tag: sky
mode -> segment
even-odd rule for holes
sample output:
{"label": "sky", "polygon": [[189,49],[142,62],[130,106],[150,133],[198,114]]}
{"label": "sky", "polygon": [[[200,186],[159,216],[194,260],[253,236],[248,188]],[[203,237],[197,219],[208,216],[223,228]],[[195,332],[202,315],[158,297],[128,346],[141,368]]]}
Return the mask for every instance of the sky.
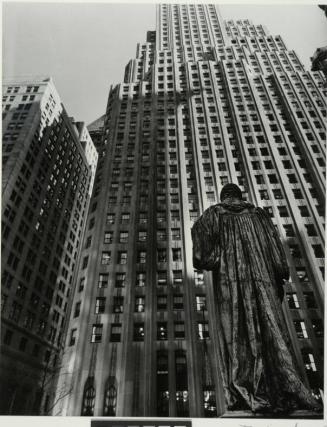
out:
{"label": "sky", "polygon": [[[10,3],[3,3],[2,21],[3,29],[3,77],[28,76],[51,76],[69,115],[88,124],[104,114],[110,85],[120,83],[123,79],[125,66],[131,58],[135,57],[137,42],[144,42],[147,30],[154,30],[156,18],[155,4],[93,3]],[[310,59],[317,47],[327,45],[327,19],[317,5],[307,4],[268,5],[224,4],[219,7],[223,19],[250,19],[255,24],[264,24],[271,34],[281,35],[288,48],[295,50],[306,67],[310,69]]]}

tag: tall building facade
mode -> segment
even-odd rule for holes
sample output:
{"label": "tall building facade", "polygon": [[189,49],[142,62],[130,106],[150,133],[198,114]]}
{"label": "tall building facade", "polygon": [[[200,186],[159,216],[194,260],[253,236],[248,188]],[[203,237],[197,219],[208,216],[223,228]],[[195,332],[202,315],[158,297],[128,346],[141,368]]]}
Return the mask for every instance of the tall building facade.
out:
{"label": "tall building facade", "polygon": [[51,79],[46,77],[26,80],[5,81],[3,87],[2,208],[2,280],[1,303],[2,310],[0,380],[1,384],[1,414],[47,414],[52,405],[53,389],[60,371],[60,358],[66,329],[66,316],[69,311],[70,297],[78,263],[97,160],[97,153],[83,124],[76,125],[67,115]]}
{"label": "tall building facade", "polygon": [[238,183],[246,199],[263,208],[269,213],[282,239],[290,268],[290,280],[285,286],[284,315],[303,380],[318,399],[321,393],[323,378],[323,324],[325,165],[325,127],[326,107],[323,95],[324,75],[306,71],[294,51],[288,50],[280,36],[272,36],[260,25],[254,25],[247,20],[222,22],[216,7],[212,5],[161,5],[157,6],[156,31],[148,31],[146,43],[137,45],[137,56],[126,65],[123,83],[111,88],[104,123],[102,142],[104,150],[98,165],[67,338],[60,387],[67,387],[73,391],[61,401],[58,410],[62,415],[211,417],[222,414],[225,410],[220,371],[215,300],[210,274],[194,270],[192,263],[191,226],[206,208],[219,201],[220,189],[228,182]]}

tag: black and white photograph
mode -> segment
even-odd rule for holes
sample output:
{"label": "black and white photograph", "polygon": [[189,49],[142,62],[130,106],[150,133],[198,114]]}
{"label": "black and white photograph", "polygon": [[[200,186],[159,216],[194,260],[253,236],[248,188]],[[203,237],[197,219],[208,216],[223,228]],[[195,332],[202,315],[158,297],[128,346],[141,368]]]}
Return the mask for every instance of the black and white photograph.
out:
{"label": "black and white photograph", "polygon": [[2,184],[0,420],[26,416],[44,419],[74,417],[74,425],[102,427],[146,426],[201,426],[281,425],[324,426],[324,328],[327,42],[327,4],[219,4],[192,2],[179,3],[3,2],[2,7]]}

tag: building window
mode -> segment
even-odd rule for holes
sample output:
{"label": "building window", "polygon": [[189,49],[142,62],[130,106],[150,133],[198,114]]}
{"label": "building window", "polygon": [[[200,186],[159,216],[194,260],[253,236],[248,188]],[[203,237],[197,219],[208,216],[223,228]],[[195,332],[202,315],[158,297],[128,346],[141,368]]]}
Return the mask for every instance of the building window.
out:
{"label": "building window", "polygon": [[295,235],[294,229],[292,225],[290,224],[285,224],[287,225],[283,225],[283,227],[285,231],[285,235],[288,237],[294,237]]}
{"label": "building window", "polygon": [[253,161],[251,162],[252,164],[252,169],[255,170],[259,170],[261,169],[260,164],[260,162],[258,161]]}
{"label": "building window", "polygon": [[174,262],[181,262],[182,260],[182,253],[180,248],[173,248],[172,251],[172,258]]}
{"label": "building window", "polygon": [[184,322],[175,322],[174,325],[174,338],[177,339],[185,339],[185,327]]}
{"label": "building window", "polygon": [[94,385],[94,379],[93,377],[89,377],[86,382],[84,389],[83,398],[82,410],[81,415],[84,416],[93,416],[94,412],[95,397],[96,395]]}
{"label": "building window", "polygon": [[75,344],[76,340],[77,333],[77,329],[75,328],[76,329],[72,329],[70,335],[70,337],[69,346],[73,346]]}
{"label": "building window", "polygon": [[2,276],[2,284],[3,288],[5,285],[9,290],[11,286],[13,281],[13,276],[9,273],[6,271],[5,270]]}
{"label": "building window", "polygon": [[119,323],[114,323],[111,325],[111,329],[110,340],[112,342],[120,342],[121,338],[121,324]]}
{"label": "building window", "polygon": [[74,318],[78,317],[80,314],[80,312],[81,302],[77,302],[75,305],[74,316]]}
{"label": "building window", "polygon": [[166,350],[158,350],[157,353],[157,415],[160,417],[169,417],[169,396],[168,373],[168,355]]}
{"label": "building window", "polygon": [[87,267],[88,263],[88,256],[87,256],[83,258],[82,269],[85,269]]}
{"label": "building window", "polygon": [[80,279],[79,284],[78,292],[82,292],[84,289],[85,283],[85,279],[84,277]]}
{"label": "building window", "polygon": [[323,327],[323,323],[321,319],[312,319],[311,321],[315,336],[319,338],[323,338],[324,334]]}
{"label": "building window", "polygon": [[196,295],[196,308],[198,312],[200,312],[207,309],[206,302],[206,296],[202,294],[200,295]]}
{"label": "building window", "polygon": [[157,340],[167,340],[167,322],[158,322],[157,325]]}
{"label": "building window", "polygon": [[307,207],[308,206],[298,206],[298,207],[300,211],[301,216],[304,217],[309,217],[310,215],[309,211]]}
{"label": "building window", "polygon": [[200,340],[204,340],[209,338],[209,333],[208,322],[198,322],[198,337]]}
{"label": "building window", "polygon": [[146,262],[146,251],[139,251],[138,254],[137,262],[143,264],[147,263]]}
{"label": "building window", "polygon": [[101,264],[103,265],[107,265],[110,264],[111,256],[111,252],[107,251],[106,252],[102,252]]}
{"label": "building window", "polygon": [[120,232],[119,241],[121,243],[127,243],[128,241],[128,232],[124,231],[122,231]]}
{"label": "building window", "polygon": [[166,262],[167,260],[167,252],[165,248],[159,248],[161,249],[157,249],[157,257],[158,263]]}
{"label": "building window", "polygon": [[301,251],[298,245],[294,244],[290,245],[289,246],[290,252],[293,258],[301,258],[302,254],[301,256]]}
{"label": "building window", "polygon": [[125,286],[126,277],[126,273],[124,272],[119,272],[121,273],[116,273],[115,287],[120,288]]}
{"label": "building window", "polygon": [[158,295],[157,298],[157,309],[160,310],[166,310],[167,308],[167,296],[165,295]]}
{"label": "building window", "polygon": [[135,298],[135,312],[144,312],[145,308],[145,297],[143,296],[138,296],[136,297]]}
{"label": "building window", "polygon": [[300,281],[301,282],[307,282],[308,280],[306,269],[303,267],[296,267],[296,270],[298,278]]}
{"label": "building window", "polygon": [[139,217],[139,224],[147,224],[148,220],[148,216],[147,212],[140,212]]}
{"label": "building window", "polygon": [[101,342],[102,338],[102,334],[103,326],[102,324],[93,324],[92,329],[91,341],[92,343],[96,343]]}
{"label": "building window", "polygon": [[134,341],[144,341],[144,323],[135,323],[134,326]]}
{"label": "building window", "polygon": [[181,285],[183,281],[183,275],[182,270],[173,270],[173,284],[176,285]]}
{"label": "building window", "polygon": [[161,229],[157,230],[157,241],[166,241],[166,230],[164,229]]}
{"label": "building window", "polygon": [[277,184],[278,182],[277,175],[273,174],[269,174],[271,175],[268,175],[269,182],[272,184]]}
{"label": "building window", "polygon": [[109,244],[113,242],[113,232],[105,232],[104,238],[104,242],[105,244]]}
{"label": "building window", "polygon": [[289,180],[289,183],[294,184],[292,183],[296,183],[298,182],[296,177],[295,174],[288,174],[287,176]]}
{"label": "building window", "polygon": [[115,386],[112,382],[111,378],[110,376],[106,384],[104,400],[104,411],[103,415],[106,416],[115,416],[116,414],[117,395],[117,391]]}
{"label": "building window", "polygon": [[124,298],[123,296],[114,296],[113,299],[113,312],[116,313],[121,313],[123,312],[123,308]]}
{"label": "building window", "polygon": [[90,219],[89,224],[88,230],[89,228],[89,230],[93,228],[95,224],[95,218],[94,217]]}
{"label": "building window", "polygon": [[256,183],[259,184],[263,184],[265,183],[263,175],[255,175]]}
{"label": "building window", "polygon": [[294,309],[300,308],[299,302],[298,301],[297,294],[294,292],[289,292],[286,294],[289,308]]}
{"label": "building window", "polygon": [[104,297],[97,297],[96,299],[95,312],[96,314],[100,314],[104,313],[105,309],[105,304],[106,298]]}
{"label": "building window", "polygon": [[314,358],[312,352],[311,354],[311,350],[307,349],[303,348],[305,349],[301,349],[301,351],[305,367],[306,371],[311,371],[316,372],[317,370]]}
{"label": "building window", "polygon": [[320,258],[323,259],[324,257],[324,251],[321,245],[319,244],[314,244],[316,245],[312,245],[312,248],[314,252],[314,254],[316,258]]}
{"label": "building window", "polygon": [[259,190],[260,199],[263,200],[269,200],[269,198],[268,191],[266,190]]}
{"label": "building window", "polygon": [[[166,220],[166,212],[164,211],[157,211],[157,222],[160,223],[165,222]],[[165,203],[165,198],[164,196],[163,203]]]}
{"label": "building window", "polygon": [[204,407],[204,416],[207,418],[217,417],[216,401],[215,392],[211,385],[205,385],[204,388],[203,395],[204,403],[203,401]]}
{"label": "building window", "polygon": [[188,391],[187,372],[187,364],[185,351],[181,350],[177,350],[175,354],[175,367],[176,389],[176,415],[179,417],[187,417],[189,414]]}
{"label": "building window", "polygon": [[192,210],[189,212],[190,216],[190,220],[191,222],[195,222],[197,220],[198,216],[198,212],[194,210]]}
{"label": "building window", "polygon": [[289,214],[286,206],[278,206],[279,216],[282,217],[289,217]]}
{"label": "building window", "polygon": [[167,285],[167,272],[164,270],[162,270],[157,272],[157,284],[161,286],[163,286]]}
{"label": "building window", "polygon": [[311,291],[307,291],[309,292],[303,292],[304,299],[306,304],[306,307],[309,309],[313,309],[317,308],[316,299],[315,301],[314,293]]}
{"label": "building window", "polygon": [[13,331],[7,329],[4,336],[4,344],[9,345],[11,344],[11,342],[13,335]]}
{"label": "building window", "polygon": [[181,239],[181,235],[180,230],[179,228],[173,228],[172,231],[172,240],[179,240]]}
{"label": "building window", "polygon": [[183,301],[183,296],[182,294],[178,294],[173,296],[173,309],[176,310],[180,310],[184,308]]}
{"label": "building window", "polygon": [[117,263],[123,265],[127,263],[127,252],[123,251],[119,251],[118,254],[118,258]]}
{"label": "building window", "polygon": [[146,273],[144,272],[137,272],[136,275],[136,281],[135,285],[138,287],[144,287],[146,283]]}
{"label": "building window", "polygon": [[194,270],[194,275],[195,285],[198,286],[204,285],[204,276],[203,272],[198,270]]}
{"label": "building window", "polygon": [[295,199],[303,199],[303,195],[301,190],[299,189],[294,189],[292,190],[294,195]]}
{"label": "building window", "polygon": [[147,239],[147,232],[145,231],[139,231],[138,234],[138,241],[141,242],[145,242]]}
{"label": "building window", "polygon": [[122,213],[121,218],[121,223],[124,224],[129,223],[130,219],[130,214],[128,213]]}
{"label": "building window", "polygon": [[317,236],[318,235],[315,227],[313,224],[305,224],[305,225],[307,232],[308,236],[313,237]]}
{"label": "building window", "polygon": [[98,287],[101,288],[106,288],[108,285],[108,274],[99,274]]}
{"label": "building window", "polygon": [[180,221],[180,212],[177,210],[172,210],[171,213],[171,221]]}
{"label": "building window", "polygon": [[114,224],[115,220],[115,214],[113,213],[108,213],[107,216],[107,221],[106,219],[107,224]]}
{"label": "building window", "polygon": [[30,329],[32,329],[34,325],[36,315],[30,311],[28,311],[25,317],[24,322],[24,327]]}
{"label": "building window", "polygon": [[11,309],[9,315],[9,319],[14,321],[17,322],[19,321],[22,309],[22,305],[18,304],[15,300],[12,304]]}
{"label": "building window", "polygon": [[308,336],[304,321],[298,320],[300,321],[293,321],[297,337],[300,338],[308,338]]}

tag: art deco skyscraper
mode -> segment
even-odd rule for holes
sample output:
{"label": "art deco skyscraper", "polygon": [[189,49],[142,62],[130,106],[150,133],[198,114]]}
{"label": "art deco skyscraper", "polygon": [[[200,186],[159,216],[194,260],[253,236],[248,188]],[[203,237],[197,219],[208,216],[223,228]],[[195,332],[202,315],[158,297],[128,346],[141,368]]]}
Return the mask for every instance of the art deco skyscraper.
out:
{"label": "art deco skyscraper", "polygon": [[149,416],[208,417],[224,413],[224,398],[220,375],[219,348],[213,289],[210,275],[192,268],[191,226],[202,211],[217,201],[222,186],[230,181],[240,185],[245,198],[268,211],[282,238],[291,271],[290,281],[285,286],[284,314],[303,379],[318,398],[322,388],[324,247],[325,147],[323,75],[306,71],[294,51],[287,49],[281,37],[269,35],[265,29],[246,20],[222,22],[214,5],[170,5],[157,5],[157,31],[148,31],[146,43],[138,45],[136,58],[127,65],[123,82],[110,90],[104,126],[102,155],[99,162],[69,329],[64,361],[65,370],[60,387],[67,387],[73,391],[58,404],[57,410],[64,415]]}
{"label": "art deco skyscraper", "polygon": [[72,121],[67,115],[51,79],[46,77],[24,80],[5,81],[3,87],[2,228],[2,282],[1,303],[2,309],[0,382],[1,386],[1,414],[33,414],[46,413],[51,407],[51,391],[59,373],[61,349],[66,327],[66,315],[69,311],[72,284],[78,263],[98,155],[84,124]]}

